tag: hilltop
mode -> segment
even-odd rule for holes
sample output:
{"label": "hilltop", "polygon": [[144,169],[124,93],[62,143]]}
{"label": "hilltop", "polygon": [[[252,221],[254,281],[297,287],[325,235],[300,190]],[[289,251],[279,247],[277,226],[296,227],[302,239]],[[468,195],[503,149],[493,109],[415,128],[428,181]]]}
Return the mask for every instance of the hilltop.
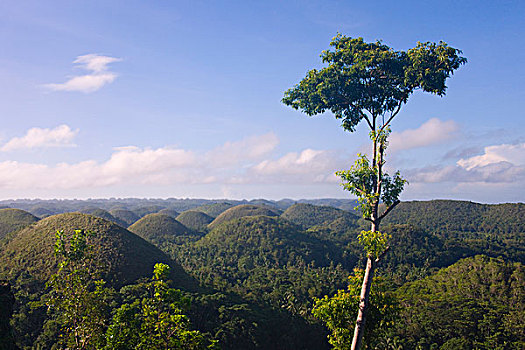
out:
{"label": "hilltop", "polygon": [[209,229],[212,229],[222,223],[236,219],[249,216],[278,216],[282,213],[277,209],[274,209],[267,207],[248,204],[238,205],[239,206],[232,207],[226,210],[216,217],[208,226]]}
{"label": "hilltop", "polygon": [[115,218],[123,222],[127,226],[122,226],[124,227],[128,227],[140,219],[140,217],[136,214],[130,210],[119,208],[114,208],[109,211],[110,214]]}
{"label": "hilltop", "polygon": [[190,240],[195,240],[200,236],[191,230],[172,217],[164,214],[154,213],[145,216],[136,222],[128,228],[130,231],[159,247],[165,248],[168,244],[180,244]]}
{"label": "hilltop", "polygon": [[214,219],[214,218],[204,213],[199,211],[190,210],[182,213],[176,217],[176,220],[184,225],[189,228],[196,231],[205,231],[207,227]]}
{"label": "hilltop", "polygon": [[298,203],[291,206],[282,213],[281,217],[306,229],[317,225],[330,224],[336,220],[343,218],[350,221],[357,221],[358,217],[353,213],[332,207],[326,206],[317,206],[312,204]]}

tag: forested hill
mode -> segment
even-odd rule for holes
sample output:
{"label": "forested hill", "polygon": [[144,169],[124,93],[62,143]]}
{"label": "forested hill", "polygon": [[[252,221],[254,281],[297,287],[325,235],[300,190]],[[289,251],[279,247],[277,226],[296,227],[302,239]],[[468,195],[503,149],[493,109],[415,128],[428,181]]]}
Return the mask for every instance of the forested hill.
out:
{"label": "forested hill", "polygon": [[525,203],[489,204],[482,204],[464,201],[444,200],[434,200],[432,201],[418,201],[402,202],[385,218],[384,223],[392,223],[411,224],[444,237],[460,236],[465,233],[509,234],[525,232]]}
{"label": "forested hill", "polygon": [[476,256],[462,260],[447,268],[441,270],[437,273],[424,279],[408,283],[395,292],[402,304],[401,318],[405,321],[397,325],[397,333],[404,339],[406,348],[413,349],[417,348],[462,349],[523,349],[525,345],[525,267],[519,263],[506,262],[502,259],[489,258],[485,256]]}

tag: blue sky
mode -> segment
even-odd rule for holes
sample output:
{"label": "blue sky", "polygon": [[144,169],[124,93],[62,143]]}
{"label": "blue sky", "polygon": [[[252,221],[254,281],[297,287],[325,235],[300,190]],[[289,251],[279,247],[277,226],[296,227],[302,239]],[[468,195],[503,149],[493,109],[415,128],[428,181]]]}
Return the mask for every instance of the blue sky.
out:
{"label": "blue sky", "polygon": [[420,41],[444,41],[461,50],[469,61],[448,82],[447,97],[441,98],[416,92],[393,123],[388,167],[400,170],[411,183],[403,194],[402,200],[448,198],[492,203],[525,201],[525,142],[524,119],[525,5],[520,1],[475,1],[44,1],[4,1],[0,3],[0,116],[0,198],[196,197],[207,198],[297,198],[348,197],[332,173],[350,167],[357,152],[366,150],[367,132],[363,125],[354,133],[344,132],[331,114],[310,118],[279,103],[284,91],[298,82],[309,69],[322,67],[319,56],[338,32],[370,41],[380,40],[397,50],[407,50]]}

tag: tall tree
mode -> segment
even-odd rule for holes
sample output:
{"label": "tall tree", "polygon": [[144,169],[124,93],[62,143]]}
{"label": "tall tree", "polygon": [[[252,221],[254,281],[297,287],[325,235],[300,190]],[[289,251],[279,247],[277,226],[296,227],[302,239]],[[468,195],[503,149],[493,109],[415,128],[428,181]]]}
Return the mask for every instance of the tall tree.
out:
{"label": "tall tree", "polygon": [[[336,172],[342,179],[344,188],[358,197],[363,218],[371,222],[371,229],[361,233],[360,240],[367,252],[367,262],[360,295],[359,308],[351,349],[361,349],[371,286],[375,268],[388,249],[388,235],[379,232],[380,222],[399,202],[399,196],[406,182],[397,172],[391,177],[384,170],[387,141],[392,120],[398,115],[402,107],[414,91],[420,90],[441,96],[445,95],[447,78],[466,61],[460,50],[450,47],[446,43],[418,42],[415,47],[406,51],[396,51],[379,41],[368,43],[361,38],[351,38],[339,34],[331,41],[332,50],[324,51],[321,55],[322,60],[327,66],[319,70],[313,69],[294,87],[286,91],[282,102],[311,116],[331,111],[346,131],[352,132],[363,119],[369,128],[372,145],[371,161],[366,155],[359,154],[357,160],[350,170]],[[384,203],[384,209],[380,210],[380,202]]]}

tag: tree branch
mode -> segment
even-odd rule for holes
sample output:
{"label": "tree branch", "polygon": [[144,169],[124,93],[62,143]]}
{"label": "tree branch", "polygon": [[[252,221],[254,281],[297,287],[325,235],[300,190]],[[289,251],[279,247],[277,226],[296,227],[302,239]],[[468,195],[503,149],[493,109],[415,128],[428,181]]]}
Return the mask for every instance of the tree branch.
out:
{"label": "tree branch", "polygon": [[392,120],[399,112],[401,108],[402,104],[402,102],[400,102],[396,110],[395,110],[387,121],[381,128],[378,133],[379,134],[387,127]]}
{"label": "tree branch", "polygon": [[370,128],[371,129],[373,129],[373,127],[367,115],[361,111],[360,111],[362,116],[366,121]]}
{"label": "tree branch", "polygon": [[400,200],[396,200],[392,205],[390,205],[387,209],[378,219],[379,220],[381,220],[392,210],[400,203]]}

